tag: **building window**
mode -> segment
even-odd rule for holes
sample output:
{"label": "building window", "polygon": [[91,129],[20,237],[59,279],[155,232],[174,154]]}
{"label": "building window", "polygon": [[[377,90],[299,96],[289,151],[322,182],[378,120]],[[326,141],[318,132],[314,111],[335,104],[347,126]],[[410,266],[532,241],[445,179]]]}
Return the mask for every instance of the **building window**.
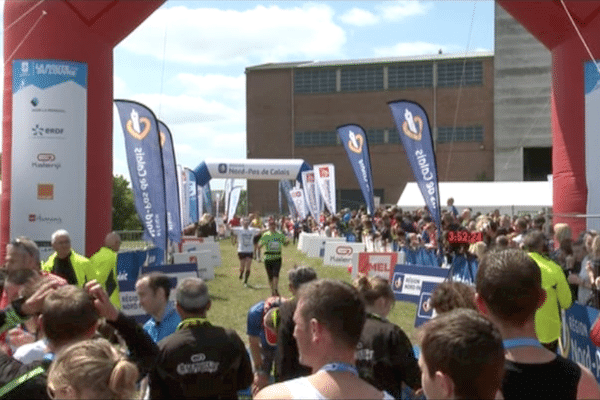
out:
{"label": "building window", "polygon": [[323,146],[333,146],[337,145],[337,132],[321,132],[317,131],[315,132],[295,132],[294,139],[295,146],[300,147]]}
{"label": "building window", "polygon": [[296,94],[327,93],[336,92],[336,68],[323,69],[311,68],[307,68],[305,69],[296,69],[294,72],[294,91]]}
{"label": "building window", "polygon": [[429,87],[433,86],[433,64],[402,64],[400,65],[392,65],[388,67],[388,89],[394,89],[417,88]]}
{"label": "building window", "polygon": [[341,67],[341,91],[370,91],[383,90],[383,81],[384,79],[383,68],[380,64],[379,66]]}
{"label": "building window", "polygon": [[388,143],[401,144],[402,146],[398,132],[399,131],[395,128],[392,128],[388,129]]}
{"label": "building window", "polygon": [[366,134],[369,145],[385,144],[384,143],[384,130],[382,129],[368,129],[370,130],[366,130]]}
{"label": "building window", "polygon": [[460,142],[483,142],[483,126],[468,126],[466,127],[438,127],[438,136],[437,143]]}
{"label": "building window", "polygon": [[464,77],[462,81],[463,85],[483,85],[483,63],[480,61],[468,61],[466,62],[444,62],[438,64],[438,86],[443,87],[460,86],[461,82],[461,77],[463,77],[463,68],[464,70]]}

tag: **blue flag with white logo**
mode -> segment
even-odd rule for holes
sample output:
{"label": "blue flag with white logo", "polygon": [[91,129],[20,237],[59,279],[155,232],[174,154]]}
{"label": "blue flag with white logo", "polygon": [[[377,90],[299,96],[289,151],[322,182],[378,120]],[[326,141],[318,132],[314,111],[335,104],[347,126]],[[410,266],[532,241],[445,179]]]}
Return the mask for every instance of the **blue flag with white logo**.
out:
{"label": "blue flag with white logo", "polygon": [[164,168],[164,174],[166,201],[168,237],[172,242],[179,243],[181,240],[181,231],[182,233],[180,214],[179,191],[175,156],[173,142],[171,133],[168,127],[160,120],[158,121],[160,141],[162,149],[162,156]]}
{"label": "blue flag with white logo", "polygon": [[186,192],[185,192],[189,199],[189,218],[192,223],[198,222],[200,218],[198,213],[199,209],[198,207],[197,190],[196,176],[192,170],[186,167],[184,170],[186,174]]}
{"label": "blue flag with white logo", "polygon": [[409,101],[394,101],[388,103],[397,127],[401,141],[419,187],[431,216],[437,227],[439,234],[441,230],[441,218],[439,192],[436,159],[433,147],[433,142],[428,119],[426,112],[419,104]]}
{"label": "blue flag with white logo", "polygon": [[352,166],[362,192],[367,208],[368,215],[373,215],[375,210],[373,183],[369,149],[368,144],[367,137],[362,127],[356,125],[348,124],[337,128],[337,132],[346,150],[350,163]]}
{"label": "blue flag with white logo", "polygon": [[127,100],[115,100],[124,134],[128,165],[135,201],[136,210],[144,228],[144,239],[152,242],[157,247],[165,251],[167,247],[167,228],[165,187],[163,161],[157,120],[153,112],[142,104]]}

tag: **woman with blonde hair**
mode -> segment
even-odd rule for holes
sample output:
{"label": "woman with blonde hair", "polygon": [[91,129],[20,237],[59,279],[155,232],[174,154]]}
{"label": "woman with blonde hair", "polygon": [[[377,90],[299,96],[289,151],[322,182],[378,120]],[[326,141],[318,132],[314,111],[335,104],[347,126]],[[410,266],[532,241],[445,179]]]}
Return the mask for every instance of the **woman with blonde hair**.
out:
{"label": "woman with blonde hair", "polygon": [[117,400],[134,398],[136,390],[136,383],[139,375],[137,367],[118,351],[106,339],[93,339],[79,342],[66,348],[57,355],[50,368],[47,381],[48,394],[50,398],[71,399],[106,399]]}
{"label": "woman with blonde hair", "polygon": [[359,376],[367,381],[380,390],[385,390],[396,398],[401,398],[402,388],[403,383],[416,391],[421,388],[420,371],[411,343],[406,334],[396,325],[390,322],[386,318],[395,303],[395,297],[388,281],[378,276],[361,276],[355,280],[354,284],[364,302],[367,313],[367,317],[355,355]]}

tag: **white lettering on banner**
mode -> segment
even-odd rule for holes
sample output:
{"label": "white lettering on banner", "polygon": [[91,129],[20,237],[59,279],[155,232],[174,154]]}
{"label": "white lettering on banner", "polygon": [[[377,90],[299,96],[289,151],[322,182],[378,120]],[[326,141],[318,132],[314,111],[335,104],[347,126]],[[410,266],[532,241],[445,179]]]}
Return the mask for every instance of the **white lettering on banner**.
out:
{"label": "white lettering on banner", "polygon": [[56,168],[57,170],[61,168],[61,163],[46,163],[32,162],[31,165],[34,168]]}
{"label": "white lettering on banner", "polygon": [[363,159],[360,159],[358,162],[359,166],[361,171],[362,177],[364,181],[367,185],[368,187],[368,178],[365,164]]}
{"label": "white lettering on banner", "polygon": [[75,77],[77,73],[77,68],[67,65],[47,64],[39,63],[35,64],[36,73],[42,75],[46,74],[51,75],[67,75],[73,77]]}
{"label": "white lettering on banner", "polygon": [[427,194],[430,196],[429,200],[431,205],[434,209],[438,209],[437,201],[435,184],[431,181],[434,177],[429,165],[425,154],[424,153],[423,149],[420,149],[415,152],[421,173],[424,180],[429,182],[426,183]]}
{"label": "white lettering on banner", "polygon": [[136,169],[137,173],[140,178],[139,181],[144,209],[146,213],[142,218],[150,236],[154,238],[161,235],[161,222],[159,216],[152,213],[151,214],[152,206],[149,193],[147,191],[149,184],[147,177],[146,163],[144,159],[145,154],[142,148],[136,147],[134,150],[136,162]]}
{"label": "white lettering on banner", "polygon": [[569,315],[568,323],[571,331],[580,335],[584,337],[588,337],[588,330],[586,326],[582,322],[578,320],[572,315],[570,317]]}

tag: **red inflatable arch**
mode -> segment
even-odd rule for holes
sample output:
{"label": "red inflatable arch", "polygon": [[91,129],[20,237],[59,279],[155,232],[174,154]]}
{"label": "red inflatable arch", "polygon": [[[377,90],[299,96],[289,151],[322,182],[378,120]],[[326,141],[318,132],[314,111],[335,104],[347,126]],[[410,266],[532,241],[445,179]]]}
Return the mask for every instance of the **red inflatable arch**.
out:
{"label": "red inflatable arch", "polygon": [[[11,160],[26,163],[52,161],[52,153],[37,153],[37,161],[26,157],[22,161],[16,158],[22,154],[12,154],[13,137],[31,134],[31,128],[26,132],[12,132],[13,120],[21,117],[13,114],[13,60],[46,60],[87,64],[87,152],[84,158],[87,170],[85,200],[85,239],[77,238],[88,256],[103,245],[104,236],[111,228],[113,89],[113,48],[150,15],[155,10],[163,4],[165,0],[93,1],[54,1],[6,1],[4,11],[4,75],[1,220],[0,225],[0,258],[4,260],[5,244],[14,236],[24,233],[14,229],[11,233],[11,191],[19,185],[37,184],[38,199],[56,199],[57,193],[52,192],[53,187],[40,185],[33,176],[30,182],[12,182]],[[36,210],[30,210],[29,222],[36,222]],[[45,223],[57,222],[48,217],[38,218]],[[77,174],[77,171],[67,171],[63,168],[63,174]],[[31,238],[37,241],[48,240],[50,238]],[[55,228],[70,228],[57,223]],[[82,193],[73,193],[74,197]]]}
{"label": "red inflatable arch", "polygon": [[[551,109],[553,144],[553,211],[558,215],[553,222],[567,222],[572,226],[574,236],[586,229],[586,219],[565,217],[564,214],[586,214],[587,194],[585,163],[585,114],[584,81],[584,62],[590,61],[590,57],[560,1],[513,1],[501,0],[497,2],[552,52],[552,74]],[[600,3],[589,1],[566,1],[565,4],[593,55],[600,56]]]}

